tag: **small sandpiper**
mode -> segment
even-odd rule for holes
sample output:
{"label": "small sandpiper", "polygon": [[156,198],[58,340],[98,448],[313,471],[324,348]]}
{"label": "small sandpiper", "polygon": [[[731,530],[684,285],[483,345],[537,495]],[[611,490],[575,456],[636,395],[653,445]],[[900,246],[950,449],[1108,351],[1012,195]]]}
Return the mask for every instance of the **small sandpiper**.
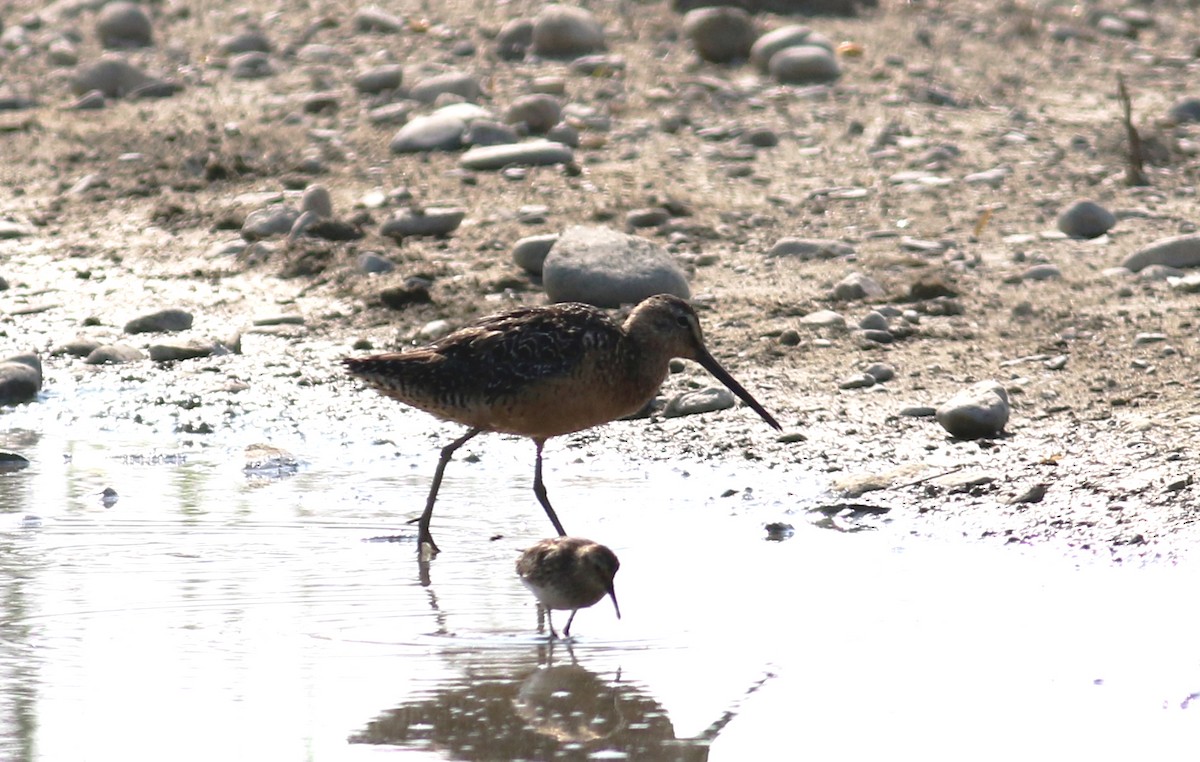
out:
{"label": "small sandpiper", "polygon": [[564,637],[569,638],[571,625],[578,610],[592,606],[607,594],[612,598],[618,619],[620,612],[612,582],[620,565],[618,558],[608,547],[586,539],[575,537],[557,537],[540,541],[523,552],[516,564],[516,571],[524,585],[532,592],[539,602],[539,630],[541,610],[546,612],[552,638],[557,638],[550,615],[551,610],[570,610],[571,614],[563,631]]}

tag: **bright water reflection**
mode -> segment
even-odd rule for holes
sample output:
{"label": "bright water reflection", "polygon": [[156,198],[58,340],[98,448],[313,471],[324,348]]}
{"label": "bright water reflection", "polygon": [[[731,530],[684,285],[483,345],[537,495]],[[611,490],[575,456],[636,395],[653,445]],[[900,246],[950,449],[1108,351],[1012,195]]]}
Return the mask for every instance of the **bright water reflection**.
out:
{"label": "bright water reflection", "polygon": [[[30,456],[34,466],[0,479],[0,758],[37,760],[348,760],[398,748],[433,758],[828,759],[1155,759],[1195,750],[1200,734],[1195,565],[1132,569],[1073,563],[1043,554],[905,539],[898,529],[845,535],[805,527],[783,544],[762,542],[761,523],[780,518],[792,482],[748,464],[690,466],[688,479],[677,468],[571,463],[561,449],[546,480],[567,527],[613,546],[623,561],[617,584],[624,620],[602,605],[578,615],[575,646],[550,648],[536,636],[534,604],[511,570],[518,551],[550,529],[528,487],[529,442],[487,438],[480,463],[455,462],[434,521],[444,551],[422,586],[410,544],[362,541],[404,527],[392,516],[412,516],[422,502],[434,451],[419,440],[417,469],[395,455],[409,445],[310,446],[291,442],[304,465],[295,476],[263,481],[245,476],[239,451],[178,445],[157,451],[131,439],[46,439],[12,429],[0,444]],[[755,500],[715,498],[724,485],[740,479],[756,485]],[[117,488],[121,498],[109,508],[98,497],[105,485]]]}

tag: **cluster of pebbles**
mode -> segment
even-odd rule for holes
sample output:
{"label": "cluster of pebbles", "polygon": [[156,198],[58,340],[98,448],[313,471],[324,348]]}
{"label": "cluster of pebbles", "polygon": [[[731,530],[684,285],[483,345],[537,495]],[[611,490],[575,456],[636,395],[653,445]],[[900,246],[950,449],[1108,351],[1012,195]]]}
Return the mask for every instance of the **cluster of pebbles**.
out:
{"label": "cluster of pebbles", "polygon": [[[793,358],[834,346],[851,357],[821,382],[838,398],[881,396],[905,381],[912,365],[894,359],[914,345],[962,340],[993,306],[1004,320],[1061,322],[1037,351],[1011,360],[1055,375],[1075,362],[1058,338],[1087,335],[1067,309],[1050,318],[1036,290],[1104,288],[1116,299],[1200,294],[1200,237],[1193,222],[1165,212],[1171,191],[1138,195],[1118,186],[1124,141],[1077,127],[1111,104],[1100,98],[1065,128],[1021,101],[1042,73],[1032,66],[998,74],[989,88],[967,81],[972,62],[953,45],[1060,45],[1063,66],[1080,67],[1112,50],[1161,79],[1196,68],[1197,47],[1184,48],[1154,8],[1081,5],[1079,12],[994,18],[929,9],[930,22],[906,15],[904,53],[876,54],[868,44],[843,39],[826,18],[776,14],[820,5],[824,12],[875,8],[875,3],[740,2],[737,7],[642,7],[511,6],[513,16],[452,25],[384,6],[364,5],[300,22],[284,13],[230,12],[200,43],[178,39],[178,29],[204,11],[182,5],[60,0],[23,15],[11,12],[0,21],[0,108],[7,128],[34,130],[41,115],[64,113],[76,121],[120,115],[151,119],[219,91],[264,104],[255,117],[306,139],[282,172],[256,174],[220,148],[178,161],[196,176],[177,187],[209,194],[197,214],[204,259],[228,271],[266,269],[286,277],[331,273],[358,286],[354,293],[417,321],[408,338],[427,341],[453,330],[455,317],[431,319],[447,281],[470,279],[470,258],[501,260],[509,270],[477,288],[486,297],[528,292],[615,308],[666,291],[710,307],[726,278],[760,279],[824,268],[797,293],[781,293],[755,353]],[[89,364],[177,361],[240,351],[240,334],[221,335],[192,305],[163,305],[99,333],[46,347]],[[989,374],[962,373],[934,399],[908,399],[894,405],[898,417],[936,420],[953,438],[1002,437],[1021,401],[1006,365],[995,363]],[[1200,99],[1173,86],[1138,103],[1157,182],[1169,184],[1167,164],[1200,155]],[[0,362],[0,402],[34,399],[43,381],[38,354],[22,353]],[[87,168],[54,203],[123,197],[101,168]],[[664,416],[733,406],[726,390],[697,388],[665,402]],[[1148,324],[1130,330],[1130,344],[1161,359],[1182,355],[1180,337]],[[242,110],[237,119],[212,112],[211,143],[233,142],[260,127]],[[14,214],[0,221],[0,240],[33,241],[45,237],[47,221]],[[689,58],[672,76],[630,92],[634,73],[672,56]],[[648,154],[663,158],[662,176],[624,178],[597,170],[633,165]],[[702,167],[709,179],[700,191],[672,194],[674,171],[684,164]],[[552,200],[557,193],[596,197],[595,207],[568,220]],[[498,185],[516,214],[502,227],[488,197]],[[989,119],[986,129],[947,127],[967,118]],[[1000,309],[999,289],[1030,298]],[[45,80],[21,79],[38,64],[51,68]],[[1095,252],[1095,266],[1082,277],[1076,261]],[[1151,373],[1153,363],[1138,355],[1134,369]],[[752,251],[754,268],[730,253]],[[868,23],[896,23],[881,10]],[[905,266],[921,272],[912,278],[893,275]],[[986,297],[968,292],[988,280]],[[634,39],[649,54],[631,57]],[[1176,183],[1180,198],[1195,191]]]}

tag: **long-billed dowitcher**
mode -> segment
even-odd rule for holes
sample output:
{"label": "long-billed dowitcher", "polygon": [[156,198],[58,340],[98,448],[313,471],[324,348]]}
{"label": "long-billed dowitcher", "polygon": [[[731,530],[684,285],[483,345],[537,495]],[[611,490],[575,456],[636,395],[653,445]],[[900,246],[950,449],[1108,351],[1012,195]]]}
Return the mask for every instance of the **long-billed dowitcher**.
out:
{"label": "long-billed dowitcher", "polygon": [[424,511],[419,519],[418,550],[427,544],[432,555],[438,552],[429,528],[434,504],[448,462],[457,449],[483,431],[530,436],[537,446],[533,490],[559,535],[566,534],[548,499],[542,476],[542,452],[547,438],[579,431],[635,413],[651,399],[667,375],[669,359],[677,357],[695,360],[741,398],[769,424],[779,430],[779,423],[707,352],[696,312],[681,298],[658,294],[639,303],[621,326],[596,307],[575,303],[520,308],[481,319],[427,346],[400,352],[343,360],[349,371],[383,394],[436,416],[469,427],[469,431],[442,449]]}
{"label": "long-billed dowitcher", "polygon": [[607,547],[585,538],[561,537],[542,540],[524,551],[516,563],[516,571],[522,582],[537,598],[540,609],[545,611],[552,638],[557,638],[550,615],[551,610],[570,610],[571,614],[563,631],[565,637],[569,637],[572,622],[579,609],[590,607],[607,595],[612,598],[618,619],[621,614],[612,582],[620,565],[616,555]]}

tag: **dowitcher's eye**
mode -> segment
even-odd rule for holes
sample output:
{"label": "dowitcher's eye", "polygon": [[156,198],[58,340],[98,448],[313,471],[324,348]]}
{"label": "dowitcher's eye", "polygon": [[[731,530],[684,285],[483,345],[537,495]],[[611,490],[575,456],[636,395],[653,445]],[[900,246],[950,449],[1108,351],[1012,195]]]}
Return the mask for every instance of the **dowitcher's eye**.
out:
{"label": "dowitcher's eye", "polygon": [[676,318],[677,324],[683,327],[690,327],[690,322],[687,316],[681,315]]}

